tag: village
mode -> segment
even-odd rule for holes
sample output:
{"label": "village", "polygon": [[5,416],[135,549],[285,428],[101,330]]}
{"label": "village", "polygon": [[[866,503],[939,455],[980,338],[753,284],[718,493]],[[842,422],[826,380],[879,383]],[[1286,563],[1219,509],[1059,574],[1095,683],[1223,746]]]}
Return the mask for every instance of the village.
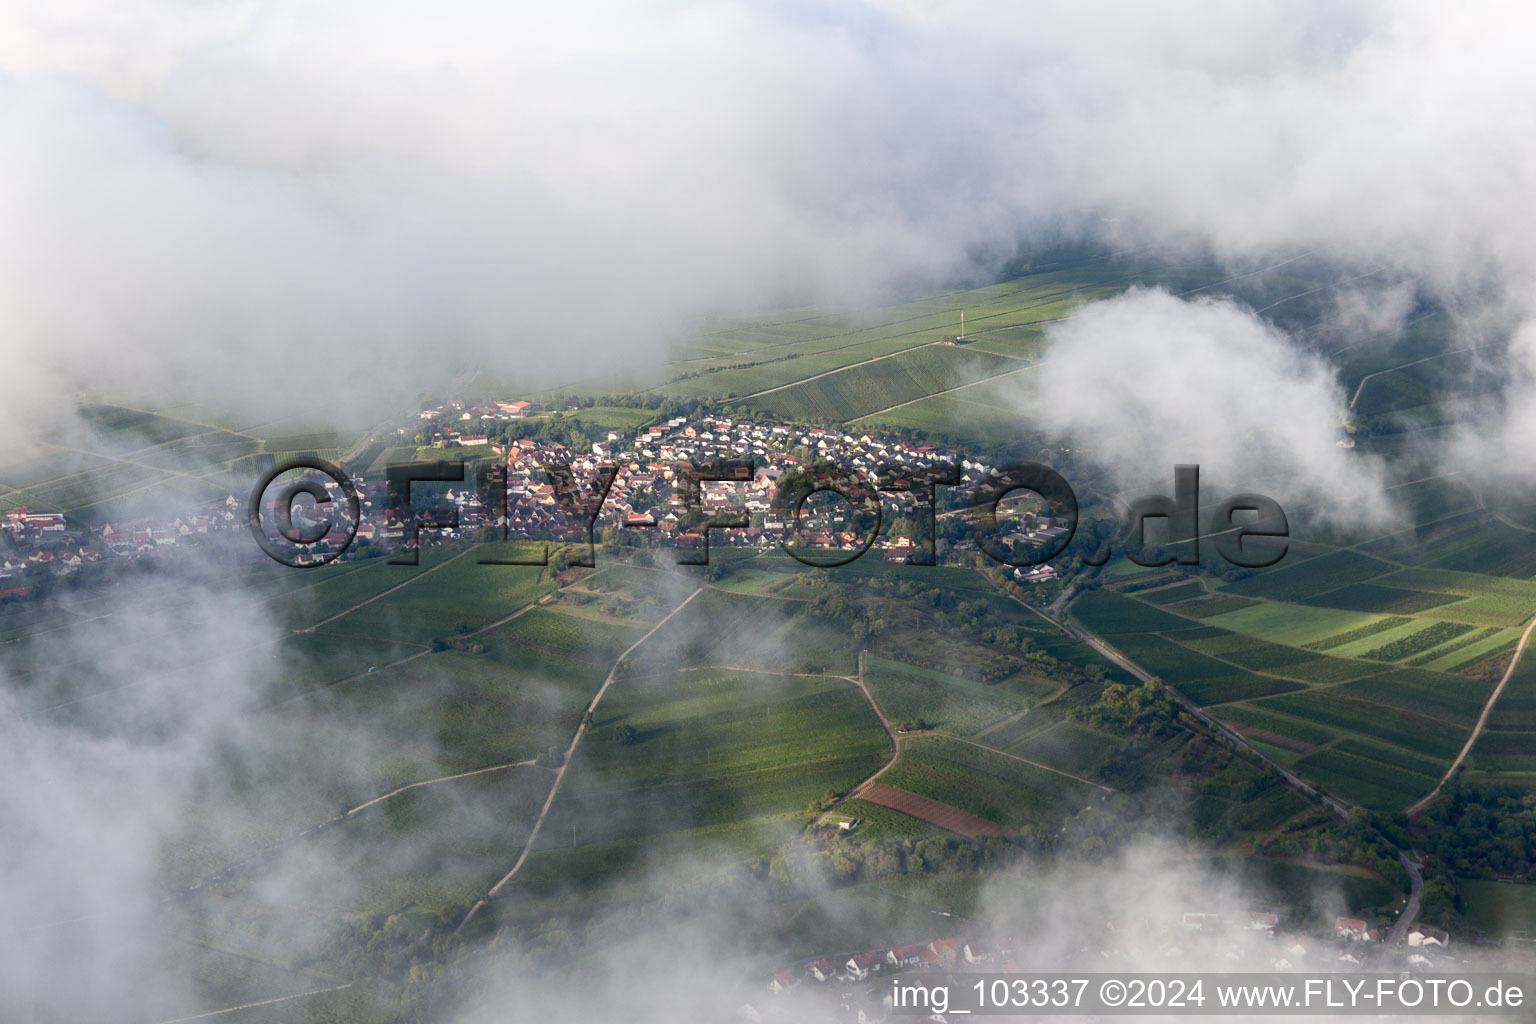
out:
{"label": "village", "polygon": [[[456,399],[418,414],[431,424],[431,445],[449,455],[456,448],[489,449],[503,461],[481,477],[492,486],[461,489],[444,496],[457,507],[457,533],[496,526],[510,538],[584,540],[613,530],[651,530],[672,547],[699,547],[710,543],[757,548],[779,542],[793,526],[796,543],[807,547],[857,549],[868,537],[848,521],[845,502],[832,502],[816,510],[808,505],[793,525],[774,505],[785,475],[827,465],[877,481],[886,510],[881,534],[873,543],[887,561],[906,562],[917,552],[921,516],[928,514],[921,482],[940,467],[954,467],[953,500],[994,473],[990,465],[935,446],[913,444],[867,432],[856,434],[793,424],[766,424],[710,415],[692,421],[680,415],[631,432],[611,430],[583,452],[558,443],[522,438],[500,445],[491,444],[484,424],[465,434],[460,425],[529,415],[526,401],[467,407]],[[1023,546],[1048,544],[1067,532],[1059,523],[1026,515],[1025,525],[1002,539]],[[378,531],[359,531],[359,537],[409,544],[404,523],[387,522]],[[1036,566],[1014,574],[1020,583],[1046,582],[1059,577],[1051,566]],[[964,521],[946,519],[943,524],[956,547],[969,547]],[[720,479],[689,480],[691,467],[714,466]],[[564,466],[573,474],[568,482],[552,477],[548,468]],[[707,538],[705,528],[732,526]],[[498,501],[503,478],[507,501]]]}
{"label": "village", "polygon": [[[855,434],[799,425],[740,422],[723,416],[677,417],[631,431],[609,430],[587,450],[526,438],[493,444],[487,423],[525,418],[532,407],[524,401],[471,406],[456,398],[419,413],[431,439],[418,456],[467,463],[464,480],[428,503],[418,498],[408,516],[389,509],[385,479],[344,466],[359,493],[361,516],[354,532],[334,515],[346,497],[335,481],[325,482],[333,503],[319,506],[305,497],[293,504],[290,540],[309,540],[294,555],[295,566],[325,564],[345,551],[350,558],[468,537],[483,539],[583,541],[600,537],[686,548],[720,545],[761,548],[779,543],[793,526],[797,546],[858,550],[868,536],[850,521],[846,502],[809,503],[794,524],[773,506],[785,475],[828,464],[878,481],[884,512],[882,529],[871,545],[889,562],[907,562],[917,556],[927,497],[919,490],[924,472],[953,465],[957,483],[947,490],[952,503],[993,472],[988,464],[946,450],[868,433]],[[12,508],[0,524],[0,600],[23,598],[38,580],[102,561],[153,558],[213,535],[247,530],[246,501],[232,494],[152,521],[106,523],[91,530],[73,523],[61,512]],[[1059,523],[1028,515],[1003,540],[1026,548],[1051,542],[1066,532]],[[956,550],[973,547],[963,516],[940,516],[937,533]],[[1040,565],[1013,571],[1017,583],[1034,584],[1059,579],[1055,567]],[[723,479],[698,481],[690,495],[690,467],[719,465]],[[265,502],[263,517],[278,514],[276,499]],[[947,492],[936,488],[941,505]]]}
{"label": "village", "polygon": [[[1168,921],[1117,919],[1106,922],[1099,942],[1054,955],[1055,962],[1042,963],[1037,955],[1027,955],[1016,938],[960,939],[949,937],[856,953],[820,956],[774,972],[765,987],[769,997],[750,1000],[736,1011],[738,1019],[751,1022],[782,1019],[804,1020],[819,1007],[821,1020],[869,1024],[894,1019],[889,979],[923,974],[983,974],[1024,975],[1030,973],[1143,971],[1156,964],[1172,972],[1215,971],[1226,973],[1308,972],[1327,975],[1361,971],[1384,952],[1383,934],[1363,920],[1336,916],[1329,933],[1326,927],[1311,934],[1282,930],[1279,916],[1267,911],[1241,910],[1224,913],[1188,912]],[[1452,964],[1444,954],[1451,940],[1445,931],[1416,923],[1406,934],[1407,958],[1391,968],[1424,974]],[[940,1024],[962,1018],[936,1013],[924,1019]]]}

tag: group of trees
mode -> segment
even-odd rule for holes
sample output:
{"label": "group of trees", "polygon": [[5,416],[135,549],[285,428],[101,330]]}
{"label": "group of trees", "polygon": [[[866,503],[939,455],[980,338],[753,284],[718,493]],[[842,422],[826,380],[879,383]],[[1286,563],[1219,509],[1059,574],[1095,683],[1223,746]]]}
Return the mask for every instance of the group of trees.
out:
{"label": "group of trees", "polygon": [[1536,793],[1527,787],[1507,784],[1468,784],[1459,782],[1447,787],[1418,822],[1423,834],[1423,848],[1444,862],[1458,874],[1470,877],[1516,879],[1536,883]]}
{"label": "group of trees", "polygon": [[1104,686],[1097,701],[1074,708],[1071,715],[1091,726],[1122,735],[1136,738],[1160,735],[1175,725],[1181,713],[1178,703],[1162,683],[1154,679],[1133,687],[1122,683],[1110,683]]}
{"label": "group of trees", "polygon": [[954,661],[955,648],[946,646],[943,662],[924,666],[974,677],[983,682],[996,683],[1022,669],[1039,676],[1073,685],[1083,682],[1102,682],[1108,675],[1100,665],[1082,667],[1055,657],[1042,646],[1036,632],[1010,623],[998,624],[993,603],[984,597],[964,597],[953,590],[924,583],[912,578],[873,577],[860,580],[857,585],[837,583],[827,573],[800,573],[794,580],[797,587],[818,591],[802,608],[804,614],[846,622],[855,644],[884,640],[898,658],[920,664],[924,662],[922,644],[906,642],[915,638],[914,627],[959,634],[972,646],[970,653],[981,655],[962,665]]}
{"label": "group of trees", "polygon": [[1267,844],[1261,844],[1261,853],[1282,858],[1305,857],[1328,864],[1352,864],[1367,868],[1406,892],[1411,882],[1394,849],[1373,825],[1369,812],[1358,811],[1347,821],[1338,821],[1320,811],[1316,815],[1301,818],[1291,823]]}

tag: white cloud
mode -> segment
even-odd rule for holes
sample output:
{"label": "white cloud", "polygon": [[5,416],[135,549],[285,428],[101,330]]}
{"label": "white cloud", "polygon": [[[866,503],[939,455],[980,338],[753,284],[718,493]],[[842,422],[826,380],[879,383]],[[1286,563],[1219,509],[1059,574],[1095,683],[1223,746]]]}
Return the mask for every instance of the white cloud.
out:
{"label": "white cloud", "polygon": [[1383,469],[1376,461],[1336,447],[1347,401],[1328,362],[1290,343],[1283,335],[1234,302],[1210,299],[1184,300],[1160,290],[1134,289],[1119,297],[1094,304],[1049,331],[1050,348],[1019,404],[1044,427],[1073,439],[1092,458],[1108,464],[1123,487],[1170,494],[1175,463],[1200,465],[1203,485],[1225,495],[1259,490],[1297,511],[1305,504],[1328,519],[1381,521],[1391,513],[1382,493]]}

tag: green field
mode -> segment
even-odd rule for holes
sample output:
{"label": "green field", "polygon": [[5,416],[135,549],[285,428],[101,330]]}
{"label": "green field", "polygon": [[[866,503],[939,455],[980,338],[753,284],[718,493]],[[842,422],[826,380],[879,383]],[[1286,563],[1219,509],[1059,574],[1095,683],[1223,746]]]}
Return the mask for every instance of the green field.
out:
{"label": "green field", "polygon": [[1464,741],[1464,732],[1446,728],[1445,724],[1435,719],[1375,703],[1350,698],[1327,691],[1285,694],[1261,700],[1260,706],[1324,725],[1354,732],[1400,746],[1412,752],[1447,757],[1454,756]]}
{"label": "green field", "polygon": [[[763,844],[773,832],[768,823],[792,817],[828,790],[845,791],[874,772],[890,756],[891,743],[862,694],[847,681],[824,678],[792,678],[717,670],[680,676],[670,673],[623,679],[612,688],[600,708],[592,732],[572,764],[561,797],[546,826],[547,849],[645,841],[693,831],[736,833],[748,844]],[[611,738],[624,725],[634,730],[635,741],[624,746]],[[558,858],[544,870],[559,871]]]}
{"label": "green field", "polygon": [[1064,721],[1027,736],[1009,745],[1005,751],[1051,767],[1092,778],[1095,769],[1111,756],[1125,747],[1125,741],[1119,737],[1092,729],[1077,722]]}
{"label": "green field", "polygon": [[[1346,612],[1266,601],[1218,615],[1201,617],[1203,622],[1277,643],[1300,647],[1305,647],[1343,631],[1355,629],[1379,618],[1370,614]],[[1329,654],[1340,654],[1338,650],[1329,650]]]}
{"label": "green field", "polygon": [[1467,879],[1457,881],[1466,905],[1466,916],[1471,923],[1496,938],[1512,936],[1527,938],[1536,937],[1536,885]]}
{"label": "green field", "polygon": [[1301,689],[1298,683],[1249,672],[1229,663],[1212,658],[1157,636],[1134,634],[1115,635],[1113,642],[1132,660],[1196,703],[1205,705],[1245,699]]}
{"label": "green field", "polygon": [[1335,683],[1379,672],[1380,667],[1339,658],[1327,657],[1311,652],[1234,633],[1225,633],[1218,636],[1194,637],[1177,636],[1178,640],[1199,651],[1251,670],[1309,683]]}
{"label": "green field", "polygon": [[[213,672],[235,658],[260,682],[252,701],[231,711],[256,735],[299,739],[229,755],[233,794],[191,783],[168,842],[164,879],[177,888],[205,882],[186,900],[204,989],[165,1018],[342,978],[407,986],[450,974],[478,941],[588,973],[633,942],[671,949],[651,927],[668,899],[704,911],[725,907],[763,965],[950,933],[988,935],[973,918],[1003,891],[1030,892],[1055,863],[1113,858],[1139,834],[1171,828],[1178,852],[1246,883],[1256,903],[1298,909],[1286,925],[1302,933],[1335,912],[1388,917],[1400,893],[1359,871],[1361,818],[1337,823],[1264,762],[1101,655],[966,563],[918,570],[870,556],[840,569],[811,569],[779,553],[719,549],[713,569],[677,569],[608,541],[595,571],[481,565],[468,542],[431,548],[414,568],[368,559],[304,573],[242,563],[203,568],[210,591],[247,590],[258,627],[237,651],[209,644],[176,670]],[[1426,482],[1415,444],[1447,436],[1434,364],[1375,376],[1361,395],[1361,454],[1381,457],[1402,517],[1355,533],[1295,508],[1292,554],[1280,566],[1246,574],[1226,566],[1144,568],[1122,557],[1091,573],[1069,553],[1059,565],[1082,575],[1064,614],[1306,781],[1376,817],[1384,834],[1444,775],[1491,695],[1502,661],[1536,608],[1536,544],[1461,482]],[[631,430],[681,414],[912,431],[914,443],[1061,461],[1095,530],[1123,495],[1103,456],[1043,430],[1021,397],[1047,355],[1048,324],[1137,281],[1197,290],[1225,273],[1200,263],[1150,273],[1123,260],[1086,260],[982,288],[930,294],[854,314],[801,309],[716,319],[676,346],[671,361],[599,389],[533,395],[551,409],[625,390],[654,408],[602,404],[560,414],[597,430]],[[85,410],[98,440],[0,468],[0,497],[37,508],[62,506],[87,524],[109,502],[165,493],[220,496],[285,451],[348,451],[359,473],[417,455],[395,433],[352,439],[300,421],[256,433],[208,413],[94,405]],[[151,658],[142,683],[123,684],[118,666],[82,653],[123,594],[163,600],[153,588],[129,579],[113,599],[81,590],[64,616],[17,604],[0,624],[0,653],[23,728],[76,727],[102,745],[119,742],[161,664]],[[1536,662],[1525,656],[1472,752],[1468,774],[1527,788],[1536,777]],[[888,764],[878,781],[1001,825],[1017,835],[972,845],[916,818],[845,796]],[[1536,889],[1461,881],[1468,922],[1496,933],[1536,934]],[[1319,282],[1301,270],[1239,283],[1229,291],[1288,331],[1324,327],[1296,311]],[[1345,385],[1436,348],[1450,325],[1341,349],[1331,358]],[[461,939],[451,927],[519,858],[569,743],[582,736],[522,870]],[[370,1019],[340,996],[306,1007],[241,1011],[252,1020]],[[1338,845],[1269,861],[1250,856],[1287,827]],[[795,858],[845,866],[853,850],[880,870],[799,878]],[[827,807],[862,820],[849,835],[812,826]],[[975,870],[983,855],[1029,865],[1009,878]],[[170,633],[139,638],[156,657],[190,639]],[[923,723],[894,745],[872,703],[894,724]],[[1040,611],[1064,589],[1046,586],[1023,595]],[[167,699],[163,733],[180,724],[181,702]],[[969,344],[944,344],[965,310]],[[253,959],[281,943],[293,964]],[[1338,856],[1336,871],[1296,862]],[[345,810],[411,786],[351,815]],[[1536,524],[1525,506],[1507,516]]]}
{"label": "green field", "polygon": [[1114,634],[1152,632],[1189,627],[1194,623],[1181,617],[1147,605],[1112,591],[1096,590],[1085,594],[1072,603],[1070,610],[1073,616],[1092,632],[1110,635]]}
{"label": "green field", "polygon": [[427,643],[439,638],[467,633],[505,618],[549,591],[550,585],[539,580],[536,567],[475,564],[475,553],[469,551],[441,571],[432,571],[433,561],[419,568],[383,565],[379,571],[397,574],[392,582],[406,585],[344,615],[325,625],[328,632]]}
{"label": "green field", "polygon": [[1317,596],[1339,587],[1359,583],[1387,572],[1392,568],[1388,563],[1349,551],[1338,551],[1289,567],[1260,573],[1222,588],[1223,592],[1238,596],[1261,598],[1273,601],[1294,601]]}
{"label": "green field", "polygon": [[1461,600],[1460,595],[1393,588],[1373,583],[1356,583],[1307,598],[1303,603],[1345,610],[1409,615],[1426,611]]}
{"label": "green field", "polygon": [[1420,669],[1401,669],[1332,688],[1329,692],[1415,712],[1431,718],[1469,728],[1475,721],[1493,688],[1493,684]]}
{"label": "green field", "polygon": [[1388,764],[1351,755],[1335,749],[1326,749],[1306,756],[1295,762],[1295,766],[1309,779],[1348,801],[1377,811],[1390,812],[1401,810],[1431,790],[1437,781],[1437,776],[1417,774],[1400,765]]}
{"label": "green field", "polygon": [[864,662],[864,681],[887,717],[896,722],[915,722],[921,718],[935,731],[968,736],[991,724],[1028,708],[1029,701],[1007,690],[868,655]]}
{"label": "green field", "polygon": [[752,399],[753,407],[787,419],[815,422],[856,420],[898,405],[1022,367],[1017,359],[983,353],[961,347],[934,346],[916,349],[833,373]]}
{"label": "green field", "polygon": [[989,751],[937,737],[908,739],[898,763],[880,778],[883,784],[928,798],[1017,831],[1032,827],[1049,830],[1096,798],[1099,791],[1089,785]]}

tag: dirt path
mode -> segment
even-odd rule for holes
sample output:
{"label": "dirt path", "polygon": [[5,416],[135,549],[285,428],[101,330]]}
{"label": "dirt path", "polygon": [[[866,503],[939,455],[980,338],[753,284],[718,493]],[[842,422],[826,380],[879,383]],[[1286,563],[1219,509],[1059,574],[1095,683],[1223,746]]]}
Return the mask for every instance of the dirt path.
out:
{"label": "dirt path", "polygon": [[852,424],[932,398],[950,394],[961,390],[1009,376],[1029,371],[1045,365],[1044,360],[1021,367],[991,375],[950,388],[924,395],[918,398],[867,413],[844,422]]}
{"label": "dirt path", "polygon": [[529,856],[540,831],[555,800],[573,756],[588,728],[587,723],[614,680],[619,667],[627,657],[707,588],[700,586],[694,590],[679,604],[618,657],[588,706],[556,772],[555,778],[529,836],[511,869],[499,880],[471,907],[453,933],[456,937],[483,906],[500,892],[519,872]]}
{"label": "dirt path", "polygon": [[737,396],[737,400],[744,400],[756,398],[807,383],[848,370],[867,365],[913,351],[942,344],[938,341],[922,343],[826,371],[794,381],[745,395]]}
{"label": "dirt path", "polygon": [[[259,710],[269,710],[309,698],[315,695],[354,681],[368,677],[409,662],[438,653],[429,646],[396,660],[374,668],[369,671],[358,673],[294,695]],[[509,615],[457,637],[454,639],[465,639],[477,636],[510,622],[525,614],[539,605],[550,595],[545,595],[530,602]],[[305,630],[295,630],[295,632],[315,632],[318,626],[333,620],[338,616],[334,616]],[[556,589],[556,593],[575,587],[581,580]],[[344,636],[350,634],[330,632],[326,635],[340,635]],[[374,600],[385,595],[381,594],[370,600]],[[399,590],[398,586],[391,590]],[[433,568],[441,568],[440,565]],[[461,554],[470,553],[466,551]],[[386,591],[385,594],[393,591]]]}
{"label": "dirt path", "polygon": [[346,811],[343,817],[352,815],[407,791],[417,788],[444,782],[451,781],[514,768],[535,765],[534,759],[477,769],[451,775],[409,783]]}
{"label": "dirt path", "polygon": [[[1320,801],[1341,819],[1348,820],[1350,807],[1323,793],[1304,781],[1292,771],[1252,745],[1248,740],[1207,713],[1201,706],[1186,698],[1173,687],[1166,688],[1182,707],[1198,720],[1260,760],[1278,773],[1288,785],[1310,799]],[[1107,659],[1143,682],[1152,681],[1154,677],[1084,628],[1073,623],[1056,620],[1013,595],[1009,594],[1012,599],[1064,632],[1076,638]]]}
{"label": "dirt path", "polygon": [[1489,506],[1484,493],[1481,488],[1475,488],[1480,509],[1486,512],[1501,523],[1519,531],[1529,533],[1536,533],[1536,529],[1529,526],[1523,525],[1510,518],[1505,514]]}
{"label": "dirt path", "polygon": [[1115,788],[1063,770],[969,739],[941,734],[932,734],[957,742],[972,746],[978,749],[1026,764],[1038,769],[1077,781],[1105,792],[1118,792]]}
{"label": "dirt path", "polygon": [[1366,384],[1373,378],[1451,355],[1461,354],[1472,351],[1469,347],[1453,351],[1441,353],[1428,357],[1370,373],[1362,377],[1349,403],[1349,408],[1353,410]]}
{"label": "dirt path", "polygon": [[1411,819],[1419,817],[1460,767],[1484,729],[1489,715],[1512,676],[1527,646],[1536,627],[1535,617],[1522,633],[1508,666],[1484,706],[1474,727],[1460,752],[1431,792],[1407,810],[1407,814]]}
{"label": "dirt path", "polygon": [[423,571],[413,574],[406,580],[323,620],[301,629],[294,629],[295,633],[313,633],[319,628],[365,606],[394,593],[476,550],[480,545],[476,544]]}
{"label": "dirt path", "polygon": [[865,652],[861,650],[858,656],[858,671],[856,677],[843,677],[856,685],[863,694],[893,743],[893,753],[891,759],[872,775],[850,791],[848,795],[838,802],[837,806],[850,799],[860,798],[884,773],[897,763],[901,754],[903,737],[897,732],[876,702],[864,681],[864,658]]}
{"label": "dirt path", "polygon": [[194,892],[212,882],[229,879],[248,870],[260,862],[292,844],[331,829],[352,815],[416,788],[493,772],[534,765],[535,761],[529,760],[520,762],[498,765],[405,784],[387,793],[341,812],[272,845],[225,866],[218,871],[195,882],[179,892],[163,898],[161,902],[167,902]]}
{"label": "dirt path", "polygon": [[182,1024],[246,1010],[348,989],[352,988],[352,982],[338,985],[239,1005],[159,1022],[159,1024]]}

